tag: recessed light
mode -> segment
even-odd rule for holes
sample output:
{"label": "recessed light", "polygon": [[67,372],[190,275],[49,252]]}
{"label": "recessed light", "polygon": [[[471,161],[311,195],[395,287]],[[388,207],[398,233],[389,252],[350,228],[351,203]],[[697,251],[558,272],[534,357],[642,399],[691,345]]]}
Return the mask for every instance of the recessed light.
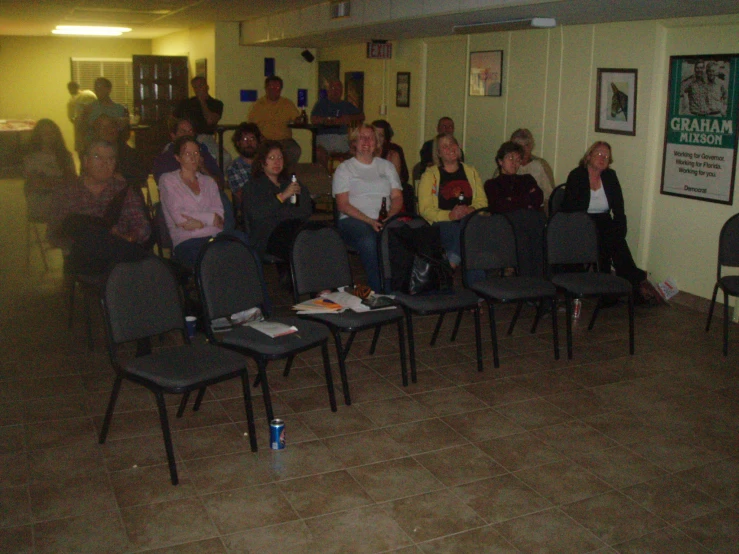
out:
{"label": "recessed light", "polygon": [[129,32],[133,29],[124,27],[87,26],[58,25],[56,29],[52,30],[52,34],[65,35],[103,36],[119,36],[126,32]]}

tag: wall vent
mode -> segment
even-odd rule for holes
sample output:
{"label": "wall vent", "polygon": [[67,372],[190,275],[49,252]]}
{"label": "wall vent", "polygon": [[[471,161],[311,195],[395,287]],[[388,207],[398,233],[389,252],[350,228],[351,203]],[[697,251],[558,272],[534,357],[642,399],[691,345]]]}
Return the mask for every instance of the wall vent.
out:
{"label": "wall vent", "polygon": [[347,0],[332,2],[330,6],[331,14],[331,19],[335,19],[342,18],[350,16],[350,2],[351,1]]}

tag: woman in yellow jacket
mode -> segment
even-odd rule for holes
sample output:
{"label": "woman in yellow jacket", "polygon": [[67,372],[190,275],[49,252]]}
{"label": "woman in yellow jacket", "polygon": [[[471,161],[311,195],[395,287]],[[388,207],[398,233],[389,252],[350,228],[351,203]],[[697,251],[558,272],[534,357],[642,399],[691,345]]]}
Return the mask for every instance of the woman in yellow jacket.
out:
{"label": "woman in yellow jacket", "polygon": [[434,153],[434,163],[422,176],[418,189],[418,206],[420,215],[430,223],[439,227],[442,245],[452,266],[456,268],[461,262],[460,233],[461,229],[460,220],[477,209],[487,207],[487,200],[479,173],[475,168],[460,161],[461,151],[458,142],[453,135],[443,134],[436,137]]}

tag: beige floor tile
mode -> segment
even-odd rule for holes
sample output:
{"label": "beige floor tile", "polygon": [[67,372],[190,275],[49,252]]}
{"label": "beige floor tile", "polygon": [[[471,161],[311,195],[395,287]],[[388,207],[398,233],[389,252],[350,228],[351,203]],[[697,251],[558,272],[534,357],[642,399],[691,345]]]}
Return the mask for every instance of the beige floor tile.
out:
{"label": "beige floor tile", "polygon": [[430,419],[384,428],[389,436],[409,454],[419,454],[425,452],[458,445],[468,442],[447,424],[439,419]]}
{"label": "beige floor tile", "polygon": [[455,366],[449,366],[435,370],[429,369],[424,369],[424,365],[419,363],[417,366],[417,382],[413,383],[410,376],[410,366],[409,369],[409,383],[408,387],[403,387],[403,391],[409,394],[416,394],[450,387],[458,384],[458,381],[445,375],[445,370],[449,367],[457,367]]}
{"label": "beige floor tile", "polygon": [[628,448],[644,457],[656,465],[668,471],[676,472],[702,465],[710,462],[719,460],[722,456],[699,446],[697,446],[679,438],[664,436],[654,436],[646,440],[629,444]]}
{"label": "beige floor tile", "polygon": [[[163,439],[160,431],[159,435],[152,435],[113,440],[108,440],[101,447],[105,465],[109,471],[117,471],[137,467],[166,464],[167,458]],[[179,462],[179,457],[175,444],[175,457]]]}
{"label": "beige floor tile", "polygon": [[164,548],[147,551],[147,554],[228,554],[226,548],[219,538],[213,538],[200,541],[192,542]]}
{"label": "beige floor tile", "polygon": [[525,431],[524,427],[501,415],[493,409],[489,408],[487,409],[477,410],[440,418],[461,435],[471,441],[481,441],[508,435],[519,433]]}
{"label": "beige floor tile", "polygon": [[28,485],[0,488],[0,527],[12,527],[25,525],[32,522],[32,515],[29,500]]}
{"label": "beige floor tile", "polygon": [[456,387],[436,390],[424,393],[414,394],[412,397],[421,404],[433,411],[436,415],[441,416],[456,414],[468,411],[482,409],[486,407],[485,403],[463,389]]}
{"label": "beige floor tile", "polygon": [[737,544],[739,544],[739,513],[727,508],[681,523],[678,527],[692,538],[713,552],[724,554],[736,552]]}
{"label": "beige floor tile", "polygon": [[312,474],[338,470],[343,468],[342,462],[332,454],[321,441],[315,440],[290,445],[283,450],[272,450],[268,452],[265,447],[264,451],[276,480],[285,480]]}
{"label": "beige floor tile", "polygon": [[55,519],[112,510],[116,508],[116,500],[107,473],[99,469],[82,475],[54,480],[41,481],[29,486],[32,513],[35,521]]}
{"label": "beige floor tile", "polygon": [[299,518],[279,489],[273,484],[237,489],[215,494],[202,496],[201,500],[209,518],[221,534],[229,534],[248,529],[282,523]]}
{"label": "beige floor tile", "polygon": [[531,488],[555,504],[566,504],[598,495],[612,489],[606,483],[574,462],[567,460],[552,463],[518,471],[514,475]]}
{"label": "beige floor tile", "polygon": [[575,554],[591,552],[604,545],[596,537],[559,510],[555,509],[545,511],[502,522],[493,527],[505,539],[512,544],[522,552],[529,554],[544,552],[555,554]]}
{"label": "beige floor tile", "polygon": [[73,418],[25,425],[26,437],[25,437],[27,448],[31,450],[42,448],[50,448],[88,444],[95,438],[92,422],[89,418]]}
{"label": "beige floor tile", "polygon": [[275,480],[275,474],[272,467],[273,459],[269,452],[241,452],[232,454],[195,459],[186,462],[187,473],[200,494],[204,494],[269,483]]}
{"label": "beige floor tile", "polygon": [[411,396],[403,396],[394,398],[380,400],[358,404],[353,406],[378,426],[382,426],[395,425],[408,422],[431,418],[434,414],[430,409],[424,406]]}
{"label": "beige floor tile", "polygon": [[708,554],[710,551],[683,533],[675,529],[669,527],[629,541],[616,545],[617,551],[622,554],[635,554],[664,552],[673,554]]}
{"label": "beige floor tile", "polygon": [[28,526],[4,528],[0,529],[0,551],[9,553],[24,554],[32,554],[34,550],[33,535],[32,526]]}
{"label": "beige floor tile", "polygon": [[481,554],[515,554],[520,552],[501,537],[499,533],[491,526],[486,526],[420,544],[419,548],[426,554],[453,554],[463,552],[475,552]]}
{"label": "beige floor tile", "polygon": [[616,443],[592,427],[580,421],[571,421],[533,431],[533,435],[562,453],[571,456],[581,454],[616,446]]}
{"label": "beige floor tile", "polygon": [[385,430],[376,429],[359,433],[328,438],[323,440],[329,451],[347,467],[362,465],[398,458],[406,456],[406,449],[396,442]]}
{"label": "beige floor tile", "polygon": [[573,418],[546,400],[540,399],[533,399],[499,406],[496,406],[495,410],[507,418],[513,421],[528,430],[534,429],[557,424]]}
{"label": "beige floor tile", "polygon": [[478,447],[510,471],[525,469],[561,460],[564,456],[555,449],[545,443],[535,436],[534,432],[527,432],[518,434],[501,437],[477,443]]}
{"label": "beige floor tile", "polygon": [[677,477],[729,506],[739,503],[739,461],[732,459],[728,459],[711,463],[675,474]]}
{"label": "beige floor tile", "polygon": [[596,451],[576,456],[577,462],[586,469],[599,477],[614,488],[621,488],[653,479],[663,475],[665,471],[624,447],[617,447]]}
{"label": "beige floor tile", "polygon": [[430,472],[412,458],[402,458],[395,460],[347,469],[349,473],[376,502],[381,502],[443,489],[442,483]]}
{"label": "beige floor tile", "polygon": [[506,473],[505,469],[474,445],[463,445],[414,456],[415,460],[419,462],[447,487],[452,487]]}
{"label": "beige floor tile", "polygon": [[237,425],[230,423],[219,425],[173,432],[172,440],[176,447],[181,458],[185,460],[209,456],[216,456],[245,451],[250,451],[249,437],[244,435]]}
{"label": "beige floor tile", "polygon": [[372,504],[372,500],[356,481],[345,471],[339,471],[290,480],[279,483],[278,487],[301,518],[309,518],[333,512],[346,510]]}
{"label": "beige floor tile", "polygon": [[180,464],[177,469],[179,483],[174,487],[171,482],[169,467],[165,465],[141,467],[110,473],[110,481],[119,507],[124,508],[137,505],[170,501],[195,496],[196,492],[184,464]]}
{"label": "beige floor tile", "polygon": [[127,537],[125,529],[121,521],[120,513],[116,511],[110,511],[44,522],[34,525],[34,540],[37,553],[49,553],[70,552],[90,554],[97,554],[101,552],[116,554],[130,551],[132,546]]}
{"label": "beige floor tile", "polygon": [[297,418],[312,431],[318,438],[324,438],[369,430],[377,426],[369,419],[357,408],[353,406],[346,406],[340,405],[337,409],[337,413],[333,413],[329,410],[318,410],[301,414]]}
{"label": "beige floor tile", "polygon": [[221,538],[230,554],[249,554],[257,552],[263,554],[313,554],[319,551],[321,547],[320,537],[315,537],[303,520],[295,520],[280,524],[252,529],[232,534],[225,535]]}

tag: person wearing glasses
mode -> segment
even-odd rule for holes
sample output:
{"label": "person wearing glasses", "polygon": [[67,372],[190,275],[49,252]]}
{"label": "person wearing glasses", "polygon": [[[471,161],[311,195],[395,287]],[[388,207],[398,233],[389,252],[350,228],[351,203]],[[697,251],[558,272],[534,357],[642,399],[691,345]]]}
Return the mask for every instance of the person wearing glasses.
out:
{"label": "person wearing glasses", "polygon": [[107,142],[99,140],[92,142],[82,156],[82,176],[58,188],[53,199],[47,235],[51,244],[65,250],[67,268],[73,273],[96,274],[103,273],[119,262],[137,261],[148,255],[144,247],[151,233],[151,227],[140,195],[114,174],[117,160],[115,147]]}
{"label": "person wearing glasses", "polygon": [[615,171],[609,167],[614,162],[610,144],[601,140],[590,146],[581,160],[579,166],[570,172],[566,183],[565,194],[561,208],[565,212],[587,212],[595,224],[598,234],[600,266],[601,272],[609,273],[613,265],[617,276],[624,278],[632,284],[637,302],[659,302],[661,297],[648,280],[646,272],[636,266],[626,239],[627,223],[621,186]]}
{"label": "person wearing glasses", "polygon": [[261,133],[257,124],[242,122],[234,132],[232,138],[233,144],[239,155],[228,168],[226,172],[226,180],[234,198],[234,206],[240,206],[242,202],[242,197],[244,189],[251,179],[252,173],[252,165],[258,147],[261,141]]}

